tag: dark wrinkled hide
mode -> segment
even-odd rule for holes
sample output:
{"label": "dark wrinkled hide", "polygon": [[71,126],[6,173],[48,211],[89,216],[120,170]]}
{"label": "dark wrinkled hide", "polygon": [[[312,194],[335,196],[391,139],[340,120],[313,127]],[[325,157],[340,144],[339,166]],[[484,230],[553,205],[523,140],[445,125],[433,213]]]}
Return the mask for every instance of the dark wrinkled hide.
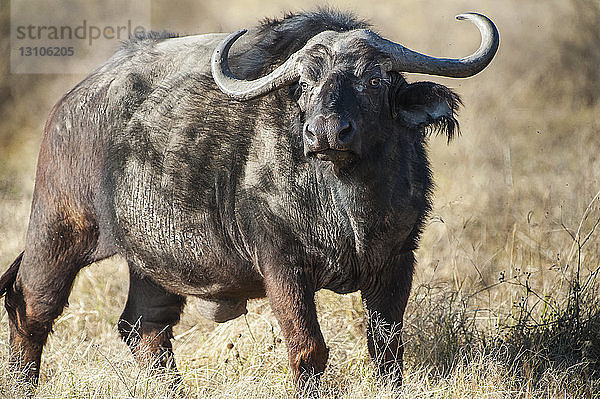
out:
{"label": "dark wrinkled hide", "polygon": [[[234,101],[217,90],[207,66],[194,52],[203,46],[184,48],[169,47],[173,53],[165,57],[161,44],[180,42],[172,34],[152,35],[125,44],[110,60],[64,96],[51,113],[44,131],[26,246],[20,267],[18,259],[1,280],[11,324],[11,361],[30,381],[37,379],[41,350],[53,321],[61,313],[78,270],[93,262],[119,253],[127,259],[130,269],[130,294],[118,329],[140,360],[148,360],[163,368],[174,367],[170,339],[187,295],[201,297],[199,312],[219,322],[244,314],[247,299],[268,296],[289,348],[291,368],[299,382],[324,370],[328,352],[318,326],[313,296],[322,287],[343,294],[361,289],[369,317],[369,351],[383,372],[401,374],[402,344],[399,333],[412,279],[415,250],[428,209],[432,183],[425,149],[426,129],[436,129],[452,136],[457,126],[454,114],[460,99],[446,87],[427,82],[408,84],[399,73],[384,74],[378,66],[379,53],[360,42],[343,54],[335,54],[327,48],[316,49],[303,61],[312,84],[296,84],[249,102]],[[234,49],[230,63],[237,76],[251,80],[270,71],[320,31],[361,29],[367,25],[349,16],[325,11],[288,16],[283,20],[269,20],[247,35],[246,42]],[[330,134],[343,130],[353,135],[347,151],[311,152],[302,138],[305,124],[327,147],[337,139]],[[219,42],[219,37],[206,44],[206,54]]]}

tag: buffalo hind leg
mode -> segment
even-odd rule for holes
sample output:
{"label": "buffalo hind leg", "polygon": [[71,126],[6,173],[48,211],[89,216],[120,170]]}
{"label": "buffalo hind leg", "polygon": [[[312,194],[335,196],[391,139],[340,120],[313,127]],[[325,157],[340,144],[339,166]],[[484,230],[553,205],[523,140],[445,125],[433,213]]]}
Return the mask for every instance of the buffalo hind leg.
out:
{"label": "buffalo hind leg", "polygon": [[25,250],[7,272],[12,275],[3,288],[6,292],[5,305],[9,317],[10,339],[10,356],[9,361],[11,368],[17,372],[19,380],[35,385],[38,379],[42,349],[52,328],[53,321],[61,314],[67,302],[75,277],[80,269],[93,262],[98,238],[98,229],[94,222],[82,212],[77,212],[72,209],[57,213],[37,209],[33,214],[27,236]]}
{"label": "buffalo hind leg", "polygon": [[298,391],[312,397],[318,393],[319,379],[325,369],[329,352],[319,327],[314,299],[314,288],[312,284],[302,271],[291,266],[287,269],[278,264],[268,265],[264,273],[264,277],[266,293],[279,324],[287,346],[291,371]]}
{"label": "buffalo hind leg", "polygon": [[173,337],[172,327],[178,322],[186,300],[181,296],[168,292],[149,279],[140,276],[130,267],[130,282],[127,302],[118,325],[119,331],[123,339],[128,345],[139,364],[145,367],[149,367],[158,372],[177,371],[171,341]]}
{"label": "buffalo hind leg", "polygon": [[391,379],[396,385],[401,386],[402,380],[403,344],[401,334],[404,314],[411,288],[414,265],[414,257],[412,251],[400,255],[395,259],[391,268],[392,274],[383,279],[371,282],[370,286],[363,288],[361,292],[366,310],[368,347],[370,355],[376,365],[381,376]]}

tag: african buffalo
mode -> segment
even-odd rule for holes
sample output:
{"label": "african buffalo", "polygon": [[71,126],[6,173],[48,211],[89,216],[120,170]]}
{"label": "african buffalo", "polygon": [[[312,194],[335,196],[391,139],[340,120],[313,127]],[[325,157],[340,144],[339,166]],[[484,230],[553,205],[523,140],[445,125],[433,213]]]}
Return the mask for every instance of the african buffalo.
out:
{"label": "african buffalo", "polygon": [[66,94],[52,110],[44,128],[25,250],[0,279],[10,322],[11,363],[32,383],[37,381],[42,350],[55,318],[61,314],[78,270],[96,261],[118,254],[126,259],[130,269],[129,294],[118,328],[135,355],[159,368],[175,368],[171,343],[172,328],[179,320],[187,295],[199,298],[201,314],[220,323],[245,314],[247,299],[267,297],[285,338],[293,377],[299,386],[324,372],[329,353],[319,327],[314,300],[315,291],[325,288],[341,294],[361,290],[368,319],[368,349],[380,371],[400,382],[403,347],[399,332],[411,286],[417,245],[430,205],[432,183],[426,149],[427,133],[435,129],[451,138],[457,131],[456,111],[460,104],[459,96],[443,85],[430,82],[407,83],[401,72],[468,78],[488,66],[498,49],[499,35],[493,23],[484,16],[472,13],[457,16],[475,23],[482,34],[481,47],[464,59],[439,59],[419,54],[374,33],[366,23],[344,13],[320,10],[266,21],[247,32],[185,36],[153,33],[127,41],[109,60]]}

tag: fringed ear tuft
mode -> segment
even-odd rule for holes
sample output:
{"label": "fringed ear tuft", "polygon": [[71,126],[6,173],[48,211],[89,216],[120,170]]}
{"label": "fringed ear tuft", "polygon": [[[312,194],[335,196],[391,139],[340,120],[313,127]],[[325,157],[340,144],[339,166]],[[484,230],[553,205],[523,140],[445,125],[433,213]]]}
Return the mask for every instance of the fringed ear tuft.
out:
{"label": "fringed ear tuft", "polygon": [[419,82],[410,84],[406,84],[393,91],[391,102],[393,116],[398,119],[410,129],[417,129],[422,135],[433,134],[445,134],[449,141],[459,133],[459,124],[456,118],[457,111],[462,102],[459,96],[447,87],[431,82]]}

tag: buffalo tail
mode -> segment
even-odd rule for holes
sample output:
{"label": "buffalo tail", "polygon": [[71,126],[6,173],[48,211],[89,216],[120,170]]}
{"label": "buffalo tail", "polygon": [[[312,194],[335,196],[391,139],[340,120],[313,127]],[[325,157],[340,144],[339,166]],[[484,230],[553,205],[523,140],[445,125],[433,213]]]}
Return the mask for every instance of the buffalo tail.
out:
{"label": "buffalo tail", "polygon": [[4,295],[13,284],[15,282],[18,270],[21,263],[24,252],[21,252],[20,254],[14,261],[8,269],[0,278],[0,298]]}

